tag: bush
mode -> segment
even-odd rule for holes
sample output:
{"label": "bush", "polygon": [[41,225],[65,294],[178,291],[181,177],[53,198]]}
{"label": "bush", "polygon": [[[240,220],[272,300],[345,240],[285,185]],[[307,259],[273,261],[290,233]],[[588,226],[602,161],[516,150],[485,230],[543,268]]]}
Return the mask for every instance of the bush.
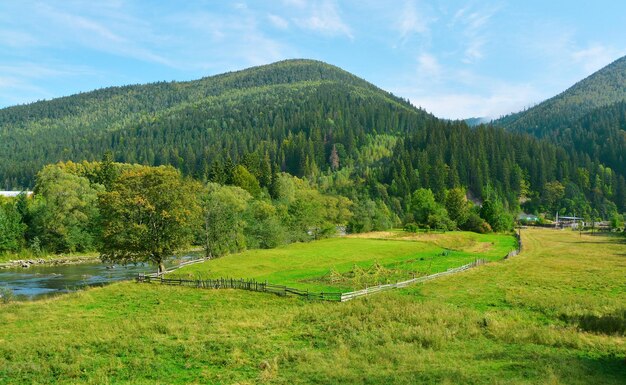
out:
{"label": "bush", "polygon": [[417,224],[413,222],[411,223],[407,223],[404,227],[404,231],[413,233],[417,233],[417,232],[419,228]]}
{"label": "bush", "polygon": [[492,231],[491,226],[484,220],[480,217],[478,213],[472,211],[468,216],[466,221],[461,227],[462,230],[470,231],[480,233],[488,233]]}
{"label": "bush", "polygon": [[6,304],[14,300],[14,294],[12,290],[6,287],[0,287],[0,302]]}
{"label": "bush", "polygon": [[447,213],[442,209],[435,213],[428,216],[427,221],[429,227],[436,230],[446,231],[450,231],[455,230],[456,224],[451,220],[447,217]]}

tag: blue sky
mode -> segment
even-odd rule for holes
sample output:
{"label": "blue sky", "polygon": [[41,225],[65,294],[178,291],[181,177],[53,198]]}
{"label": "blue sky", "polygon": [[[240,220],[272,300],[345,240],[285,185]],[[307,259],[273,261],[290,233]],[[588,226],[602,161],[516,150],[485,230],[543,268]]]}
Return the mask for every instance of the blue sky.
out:
{"label": "blue sky", "polygon": [[533,0],[467,1],[408,0],[404,1],[337,0],[213,1],[159,1],[153,0],[61,1],[1,0],[0,5],[0,107],[63,96],[109,86],[172,80],[189,80],[289,58],[313,58],[339,66],[444,118],[495,117],[533,105],[562,91],[577,81],[626,54],[626,2],[612,0],[580,1],[537,1]]}

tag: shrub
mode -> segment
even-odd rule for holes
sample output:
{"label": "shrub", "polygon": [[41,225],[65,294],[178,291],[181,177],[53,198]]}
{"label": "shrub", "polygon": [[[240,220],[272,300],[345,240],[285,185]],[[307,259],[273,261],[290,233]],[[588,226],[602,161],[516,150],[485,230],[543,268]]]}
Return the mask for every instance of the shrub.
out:
{"label": "shrub", "polygon": [[12,290],[6,287],[0,287],[0,302],[6,304],[14,300],[14,294]]}
{"label": "shrub", "polygon": [[407,223],[404,227],[404,231],[408,232],[417,233],[419,227],[418,226],[416,223],[412,222],[413,223]]}

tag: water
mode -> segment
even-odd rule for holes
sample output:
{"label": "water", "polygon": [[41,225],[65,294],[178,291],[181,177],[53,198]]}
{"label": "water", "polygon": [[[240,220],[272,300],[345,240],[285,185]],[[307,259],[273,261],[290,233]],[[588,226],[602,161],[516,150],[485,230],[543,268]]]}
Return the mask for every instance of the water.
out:
{"label": "water", "polygon": [[[156,266],[141,263],[136,265],[107,265],[100,263],[84,263],[80,264],[54,266],[50,265],[34,265],[29,268],[0,269],[0,287],[9,288],[18,300],[32,300],[74,291],[85,287],[105,285],[112,282],[132,279],[136,277],[138,273],[152,273],[156,271]],[[192,255],[179,258],[175,263],[170,263],[165,266],[171,267],[185,260],[193,259]]]}

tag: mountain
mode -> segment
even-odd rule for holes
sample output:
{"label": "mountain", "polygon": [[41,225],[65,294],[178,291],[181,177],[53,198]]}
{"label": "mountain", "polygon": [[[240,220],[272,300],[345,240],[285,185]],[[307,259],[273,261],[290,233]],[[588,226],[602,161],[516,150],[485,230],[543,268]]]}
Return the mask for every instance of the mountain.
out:
{"label": "mountain", "polygon": [[271,189],[275,173],[283,172],[307,178],[310,184],[325,192],[346,196],[356,201],[374,200],[401,217],[408,212],[413,192],[420,188],[429,188],[441,202],[449,188],[464,187],[479,199],[496,197],[513,209],[521,201],[531,201],[535,210],[556,205],[551,196],[545,197],[544,190],[558,182],[564,189],[562,207],[582,213],[598,212],[602,216],[626,205],[626,181],[608,173],[599,160],[579,159],[560,147],[527,135],[512,133],[496,127],[480,126],[471,130],[464,122],[441,120],[401,99],[335,66],[313,60],[288,60],[267,65],[186,82],[172,82],[109,88],[0,110],[0,188],[15,189],[34,186],[35,174],[46,164],[64,161],[100,160],[108,153],[118,162],[152,165],[170,164],[198,180],[226,183],[235,165],[242,165],[265,188]]}
{"label": "mountain", "polygon": [[588,157],[590,160],[602,163],[621,175],[626,177],[626,57],[623,57],[576,84],[564,92],[528,110],[499,119],[493,123],[502,126],[512,131],[531,134],[540,138],[545,138],[582,158]]}
{"label": "mountain", "polygon": [[527,110],[498,119],[495,123],[515,131],[530,133],[538,137],[549,136],[554,136],[554,132],[564,129],[595,109],[617,103],[626,100],[626,56],[606,66],[568,89],[562,93]]}
{"label": "mountain", "polygon": [[[0,110],[0,184],[9,188],[32,186],[35,173],[44,165],[62,160],[99,160],[105,151],[112,150],[117,161],[151,164],[172,164],[191,174],[206,172],[207,163],[219,157],[230,156],[234,160],[261,147],[273,153],[274,161],[281,163],[280,157],[298,157],[300,149],[284,148],[280,154],[275,144],[287,141],[294,147],[302,144],[302,133],[315,136],[326,135],[325,142],[344,140],[346,126],[355,131],[356,142],[351,139],[346,142],[343,149],[349,154],[354,154],[358,146],[363,144],[365,129],[375,125],[377,134],[403,130],[403,121],[382,121],[386,119],[403,119],[403,114],[417,114],[423,120],[434,120],[433,116],[415,108],[408,103],[339,68],[318,61],[304,60],[290,60],[188,82],[172,82],[109,88]],[[400,112],[392,117],[382,117],[380,110]]]}
{"label": "mountain", "polygon": [[474,117],[470,118],[464,119],[464,121],[468,126],[473,127],[477,126],[481,124],[485,124],[490,123],[491,119],[484,117]]}

